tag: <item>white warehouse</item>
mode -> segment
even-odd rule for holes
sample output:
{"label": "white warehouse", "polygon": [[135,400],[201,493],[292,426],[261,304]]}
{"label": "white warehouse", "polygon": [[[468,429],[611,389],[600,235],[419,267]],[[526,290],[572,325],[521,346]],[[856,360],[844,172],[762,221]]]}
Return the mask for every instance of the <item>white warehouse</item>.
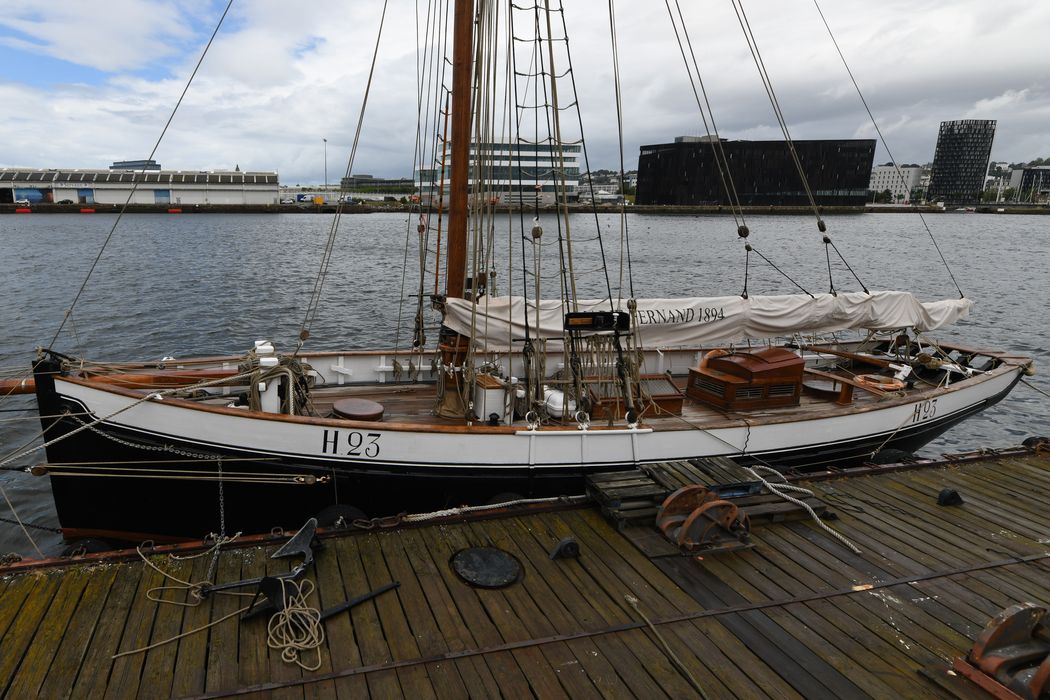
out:
{"label": "white warehouse", "polygon": [[28,201],[31,205],[49,203],[96,204],[123,204],[131,195],[132,204],[156,204],[185,206],[202,205],[262,205],[277,204],[279,200],[278,172],[206,171],[142,171],[103,169],[36,169],[0,168],[0,204]]}

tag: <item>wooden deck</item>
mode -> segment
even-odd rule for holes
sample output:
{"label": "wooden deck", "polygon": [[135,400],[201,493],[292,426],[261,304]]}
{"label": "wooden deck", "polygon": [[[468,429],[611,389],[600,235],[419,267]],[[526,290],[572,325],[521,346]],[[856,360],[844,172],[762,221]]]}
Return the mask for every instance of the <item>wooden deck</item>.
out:
{"label": "wooden deck", "polygon": [[[752,549],[704,557],[644,554],[591,507],[329,536],[306,577],[318,584],[313,605],[327,607],[397,579],[402,587],[326,621],[321,668],[311,673],[284,662],[266,643],[266,619],[231,619],[148,652],[112,659],[113,653],[147,646],[222,618],[246,604],[244,598],[214,595],[195,608],[148,601],[146,591],[165,580],[136,558],[0,570],[0,694],[9,697],[222,697],[244,693],[284,698],[437,697],[696,697],[688,673],[714,698],[810,698],[983,697],[969,682],[946,673],[951,659],[965,652],[988,620],[1006,606],[1023,600],[1050,606],[1050,458],[1020,454],[972,463],[825,480],[808,484],[839,518],[828,523],[864,551],[856,555],[808,521],[776,523],[754,529]],[[505,548],[523,564],[524,577],[500,591],[473,588],[459,580],[448,564],[454,551],[477,544]],[[276,543],[222,550],[215,579],[222,582],[289,570],[289,561],[268,559]],[[202,580],[211,558],[177,561],[156,553],[150,560],[179,578]],[[547,553],[559,539],[572,535],[581,544],[581,558],[551,560]],[[938,507],[935,496],[945,486],[959,490],[963,506]]]}
{"label": "wooden deck", "polygon": [[[858,390],[854,396],[853,405],[841,405],[831,400],[803,395],[799,405],[761,410],[727,411],[685,398],[681,416],[650,411],[645,414],[644,424],[657,430],[692,430],[699,426],[706,429],[746,424],[750,421],[767,421],[772,422],[821,418],[830,415],[847,415],[860,409],[880,406],[879,398]],[[434,384],[391,384],[383,385],[332,387],[314,390],[311,396],[311,408],[314,415],[331,418],[333,403],[341,398],[350,397],[366,398],[381,403],[385,409],[384,420],[390,422],[456,426],[463,425],[463,419],[440,419],[433,414],[436,403]],[[911,390],[908,400],[914,400],[914,394],[934,391],[929,386]],[[565,419],[565,424],[576,426],[574,419]],[[228,399],[217,399],[214,403],[224,405]],[[605,419],[596,419],[595,424],[605,424]],[[551,425],[557,425],[556,419],[551,419]]]}

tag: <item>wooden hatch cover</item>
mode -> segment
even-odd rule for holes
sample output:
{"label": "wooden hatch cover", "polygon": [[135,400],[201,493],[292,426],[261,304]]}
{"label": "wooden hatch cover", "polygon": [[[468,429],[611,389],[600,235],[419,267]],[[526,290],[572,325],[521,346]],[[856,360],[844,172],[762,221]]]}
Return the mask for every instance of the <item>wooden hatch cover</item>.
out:
{"label": "wooden hatch cover", "polygon": [[799,405],[805,360],[789,350],[782,348],[767,348],[756,352],[734,352],[711,358],[706,364],[689,370],[690,376],[686,392],[689,398],[724,409],[760,409],[784,406]]}

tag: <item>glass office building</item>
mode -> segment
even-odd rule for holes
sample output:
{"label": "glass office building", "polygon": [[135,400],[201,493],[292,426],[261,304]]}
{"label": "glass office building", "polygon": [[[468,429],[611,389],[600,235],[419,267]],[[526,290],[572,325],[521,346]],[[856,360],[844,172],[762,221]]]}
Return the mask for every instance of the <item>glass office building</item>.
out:
{"label": "glass office building", "polygon": [[949,204],[972,203],[978,202],[983,191],[996,127],[996,120],[959,120],[941,122],[933,163],[931,178],[926,197],[928,202],[944,202]]}
{"label": "glass office building", "polygon": [[[705,137],[678,137],[674,143],[643,146],[640,150],[636,203],[655,205],[729,205],[725,187],[715,157],[713,141]],[[785,141],[731,141],[723,139],[720,144],[725,156],[731,178],[741,204],[747,206],[805,206],[810,203]],[[824,206],[863,206],[866,202],[875,149],[875,140],[794,140],[794,146],[817,204]]]}

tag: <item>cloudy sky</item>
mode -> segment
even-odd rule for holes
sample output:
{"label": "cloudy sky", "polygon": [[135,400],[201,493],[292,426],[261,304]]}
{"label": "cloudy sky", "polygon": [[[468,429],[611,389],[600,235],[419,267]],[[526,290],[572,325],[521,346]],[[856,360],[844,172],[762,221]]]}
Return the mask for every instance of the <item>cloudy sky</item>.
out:
{"label": "cloudy sky", "polygon": [[[5,4],[0,22],[0,166],[99,168],[115,160],[147,157],[226,3],[219,0],[52,0],[46,3]],[[322,182],[327,137],[328,180],[335,181],[345,168],[378,25],[381,2],[237,0],[155,158],[166,168],[278,170],[283,184]],[[1050,24],[1050,3],[1045,0],[821,0],[821,5],[899,162],[931,161],[939,121],[966,118],[998,119],[992,160],[1017,162],[1050,156],[1050,78],[1043,41]],[[794,138],[874,138],[873,130],[811,0],[743,0]],[[663,2],[617,1],[627,167],[635,168],[639,145],[704,133]],[[416,11],[428,0],[391,0],[375,79],[354,172],[394,177],[411,175],[416,124]],[[722,135],[731,138],[779,138],[779,131],[728,0],[683,3],[688,27]],[[593,168],[618,165],[607,0],[565,0],[573,62]],[[888,160],[881,144],[875,160]]]}

